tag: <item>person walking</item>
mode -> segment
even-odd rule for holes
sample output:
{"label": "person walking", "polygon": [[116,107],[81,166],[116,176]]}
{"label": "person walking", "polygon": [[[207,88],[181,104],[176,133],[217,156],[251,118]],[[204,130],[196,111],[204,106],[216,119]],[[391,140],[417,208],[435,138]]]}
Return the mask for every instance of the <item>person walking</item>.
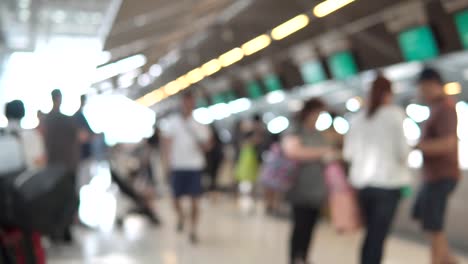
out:
{"label": "person walking", "polygon": [[[70,175],[74,175],[71,181],[76,185],[76,174],[80,158],[79,126],[73,117],[66,116],[60,112],[62,101],[62,94],[60,90],[54,90],[51,94],[53,105],[52,111],[43,118],[42,127],[44,138],[47,161],[48,165],[58,165],[65,166],[70,173]],[[71,227],[68,227],[63,230],[58,230],[54,240],[61,240],[64,242],[69,243],[73,242]]]}
{"label": "person walking", "polygon": [[210,139],[211,137],[209,128],[196,122],[192,116],[195,105],[195,98],[191,93],[187,93],[182,96],[181,112],[172,116],[168,120],[167,128],[163,131],[165,159],[170,170],[171,180],[174,198],[174,205],[177,216],[177,229],[181,232],[184,228],[185,221],[181,203],[181,199],[186,196],[191,199],[191,215],[190,242],[197,243],[199,239],[197,230],[199,219],[199,200],[202,194],[202,173],[206,164],[205,153],[210,150]]}
{"label": "person walking", "polygon": [[92,155],[92,146],[94,135],[94,133],[91,128],[84,113],[84,107],[86,104],[86,95],[82,95],[80,99],[81,102],[80,107],[73,117],[74,118],[79,130],[80,148],[80,162],[78,172],[78,189],[90,182],[92,177],[91,173]]}
{"label": "person walking", "polygon": [[368,99],[368,108],[357,115],[351,124],[351,128],[345,138],[344,147],[344,158],[351,164],[350,175],[351,184],[358,190],[358,198],[361,211],[365,234],[361,249],[361,264],[381,264],[383,259],[385,240],[390,232],[392,223],[400,200],[401,189],[410,184],[410,174],[407,163],[410,148],[406,140],[403,129],[403,124],[405,117],[404,111],[393,103],[392,83],[383,76],[378,76],[373,82]]}
{"label": "person walking", "polygon": [[[43,140],[40,134],[35,130],[26,130],[21,128],[20,121],[25,117],[25,110],[24,103],[19,100],[15,100],[6,104],[5,109],[5,115],[8,120],[8,126],[4,129],[0,129],[0,137],[11,135],[18,141],[20,150],[17,156],[13,154],[17,151],[9,149],[1,148],[10,158],[10,160],[2,159],[3,165],[11,165],[11,163],[18,164],[25,169],[31,171],[41,169],[45,166],[45,160]],[[42,245],[40,233],[15,226],[0,226],[0,263],[16,263],[16,258],[24,258],[35,264],[42,264],[46,262],[45,256],[45,252]],[[18,156],[18,159],[13,159]]]}
{"label": "person walking", "polygon": [[287,158],[293,160],[301,162],[294,182],[287,196],[292,205],[293,213],[293,221],[290,242],[290,258],[291,264],[303,264],[307,263],[309,249],[313,231],[319,218],[320,210],[326,198],[326,190],[321,161],[327,157],[333,154],[333,150],[327,146],[325,138],[316,128],[316,122],[321,112],[325,110],[325,105],[320,99],[311,99],[305,103],[303,110],[300,113],[297,122],[286,134],[281,143],[284,152]]}
{"label": "person walking", "polygon": [[423,172],[423,183],[417,198],[414,208],[413,214],[414,218],[420,222],[424,231],[428,233],[431,243],[431,252],[432,264],[453,264],[457,262],[451,252],[449,244],[444,231],[445,222],[445,218],[450,197],[457,185],[461,176],[459,165],[457,129],[458,120],[454,101],[445,94],[444,89],[444,83],[441,76],[437,71],[427,68],[421,73],[418,81],[421,95],[430,107],[431,115],[424,125],[422,138],[416,148],[422,151],[424,159]]}

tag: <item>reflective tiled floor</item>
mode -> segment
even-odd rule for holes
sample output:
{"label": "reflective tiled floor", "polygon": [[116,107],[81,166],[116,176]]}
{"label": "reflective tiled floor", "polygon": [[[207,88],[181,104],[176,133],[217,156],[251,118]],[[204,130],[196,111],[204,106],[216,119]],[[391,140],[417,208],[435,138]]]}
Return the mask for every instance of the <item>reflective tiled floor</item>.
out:
{"label": "reflective tiled floor", "polygon": [[[49,248],[50,264],[94,263],[99,264],[135,264],[139,263],[158,264],[232,264],[247,263],[286,264],[287,257],[288,222],[266,217],[261,213],[254,213],[248,214],[240,212],[234,201],[223,197],[215,203],[208,201],[203,201],[203,216],[201,230],[201,243],[195,247],[190,244],[186,235],[176,233],[169,201],[164,200],[160,202],[159,209],[164,221],[163,227],[155,229],[150,227],[141,218],[131,217],[126,221],[123,229],[119,231],[98,232],[81,229],[76,231],[78,243],[74,247]],[[337,235],[327,224],[322,223],[316,235],[316,240],[313,251],[313,263],[326,264],[357,263],[357,252],[359,245],[360,235],[342,236]],[[427,247],[419,244],[392,237],[388,243],[386,264],[430,263],[427,257]],[[468,259],[461,259],[461,263],[468,263]]]}

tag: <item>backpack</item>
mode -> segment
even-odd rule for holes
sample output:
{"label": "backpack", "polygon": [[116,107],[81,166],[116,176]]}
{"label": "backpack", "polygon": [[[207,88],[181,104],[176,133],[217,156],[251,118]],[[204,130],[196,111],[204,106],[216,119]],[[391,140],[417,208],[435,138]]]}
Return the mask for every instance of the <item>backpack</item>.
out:
{"label": "backpack", "polygon": [[18,175],[26,169],[24,151],[19,132],[15,131],[8,131],[3,128],[0,132],[0,179],[12,174]]}
{"label": "backpack", "polygon": [[263,185],[268,188],[281,192],[288,192],[292,186],[297,176],[299,169],[299,162],[287,158],[279,143],[274,143],[271,147],[267,154],[262,167],[260,175],[260,180]]}

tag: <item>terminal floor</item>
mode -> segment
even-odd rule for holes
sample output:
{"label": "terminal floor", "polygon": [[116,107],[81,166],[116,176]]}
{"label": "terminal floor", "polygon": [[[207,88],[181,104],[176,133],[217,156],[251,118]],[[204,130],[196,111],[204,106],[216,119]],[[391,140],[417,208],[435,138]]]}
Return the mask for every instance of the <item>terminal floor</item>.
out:
{"label": "terminal floor", "polygon": [[[123,229],[101,232],[79,229],[75,230],[76,236],[76,242],[74,246],[62,246],[49,248],[49,264],[72,264],[76,263],[95,264],[216,264],[248,264],[252,263],[279,264],[287,264],[287,254],[289,227],[289,223],[283,219],[278,219],[267,217],[259,210],[248,213],[241,211],[237,205],[232,199],[222,198],[215,202],[203,200],[203,215],[200,231],[200,244],[194,246],[189,243],[187,234],[176,233],[175,223],[169,200],[163,200],[159,202],[159,210],[164,222],[163,226],[159,228],[151,228],[143,219],[136,217],[131,217],[126,220]],[[311,252],[313,263],[324,264],[350,264],[357,263],[360,238],[360,234],[342,236],[335,233],[333,229],[326,223],[322,223],[317,230],[315,244]],[[428,257],[428,247],[424,245],[393,236],[389,239],[384,264],[423,264],[430,263]],[[460,257],[460,263],[468,263],[468,259]]]}

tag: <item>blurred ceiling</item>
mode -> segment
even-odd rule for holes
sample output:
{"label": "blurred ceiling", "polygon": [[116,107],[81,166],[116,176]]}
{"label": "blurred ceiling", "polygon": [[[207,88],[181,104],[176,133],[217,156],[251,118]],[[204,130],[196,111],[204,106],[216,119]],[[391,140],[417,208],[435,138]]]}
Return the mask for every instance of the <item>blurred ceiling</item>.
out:
{"label": "blurred ceiling", "polygon": [[114,17],[120,6],[121,0],[82,0],[78,1],[70,0],[2,0],[0,3],[0,47],[3,47],[4,51],[34,51],[39,44],[46,43],[52,38],[63,37],[98,38],[102,40],[106,37],[113,23]]}
{"label": "blurred ceiling", "polygon": [[[113,27],[106,41],[104,49],[111,52],[113,61],[137,54],[144,54],[148,60],[141,72],[147,72],[153,64],[163,65],[164,70],[162,75],[157,78],[152,85],[138,89],[136,84],[127,93],[130,97],[135,98],[170,81],[192,69],[253,38],[270,30],[280,24],[301,13],[311,13],[312,8],[322,1],[318,0],[182,0],[175,1],[166,0],[124,0]],[[371,15],[399,2],[408,2],[403,0],[360,0],[334,14],[322,19],[312,21],[313,25],[280,42],[276,42],[268,49],[239,63],[239,65],[247,65],[264,57],[273,57],[285,52],[288,48],[353,21]],[[393,57],[399,58],[398,49],[389,49],[388,53],[394,50]],[[369,42],[369,36],[360,41]],[[370,39],[377,39],[379,36],[370,36]],[[380,34],[378,29],[375,34]]]}

